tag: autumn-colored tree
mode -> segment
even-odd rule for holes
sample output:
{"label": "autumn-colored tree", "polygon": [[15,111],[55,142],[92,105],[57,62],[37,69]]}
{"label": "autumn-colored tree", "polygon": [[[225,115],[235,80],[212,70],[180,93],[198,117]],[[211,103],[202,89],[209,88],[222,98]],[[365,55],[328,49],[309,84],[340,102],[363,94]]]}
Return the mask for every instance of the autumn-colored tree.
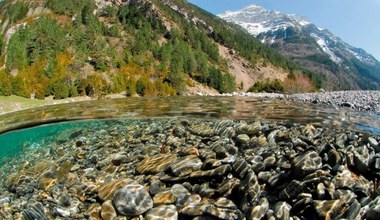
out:
{"label": "autumn-colored tree", "polygon": [[158,93],[157,95],[160,96],[172,96],[176,94],[176,92],[168,83],[160,81],[161,80],[157,80],[154,82],[155,88],[156,88]]}
{"label": "autumn-colored tree", "polygon": [[90,96],[103,96],[106,94],[109,87],[109,85],[108,84],[100,73],[96,73],[89,76],[88,76],[86,81],[87,83],[86,90],[86,94]]}
{"label": "autumn-colored tree", "polygon": [[45,69],[47,65],[47,61],[44,59],[42,59],[35,63],[34,63],[27,67],[19,71],[19,73],[18,73],[22,78],[27,79],[31,94],[32,93],[33,93],[35,98],[40,99],[44,99],[45,95],[48,91],[49,79],[46,75],[45,73]]}
{"label": "autumn-colored tree", "polygon": [[17,76],[13,78],[12,83],[12,94],[23,97],[28,98],[30,98],[30,93],[31,95],[30,89],[29,87],[26,79],[21,77],[22,76],[18,75]]}
{"label": "autumn-colored tree", "polygon": [[284,86],[285,91],[289,93],[298,93],[311,92],[315,90],[315,88],[311,80],[307,76],[299,74],[295,74],[294,76],[290,77],[287,78],[283,84]]}
{"label": "autumn-colored tree", "polygon": [[1,70],[0,73],[0,95],[5,96],[10,96],[12,93],[12,83],[10,74],[5,71],[6,70]]}
{"label": "autumn-colored tree", "polygon": [[126,94],[128,97],[132,96],[136,94],[136,77],[135,79],[134,75],[130,75],[132,76],[129,76],[126,82]]}

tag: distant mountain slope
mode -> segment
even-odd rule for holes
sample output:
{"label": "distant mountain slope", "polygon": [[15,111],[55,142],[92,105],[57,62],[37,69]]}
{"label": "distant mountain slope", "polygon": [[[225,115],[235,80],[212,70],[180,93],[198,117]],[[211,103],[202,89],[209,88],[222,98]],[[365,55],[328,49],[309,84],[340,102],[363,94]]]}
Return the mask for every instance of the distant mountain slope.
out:
{"label": "distant mountain slope", "polygon": [[294,15],[285,14],[277,11],[270,11],[256,5],[252,5],[239,11],[228,11],[218,16],[224,19],[240,25],[259,40],[266,44],[303,67],[311,71],[318,73],[325,78],[323,87],[331,90],[348,89],[380,89],[380,63],[372,56],[362,49],[356,48],[346,43],[341,39],[335,36],[327,30],[318,27],[305,18]]}
{"label": "distant mountain slope", "polygon": [[[303,72],[295,64],[251,36],[239,27],[231,24],[183,0],[29,0],[5,0],[0,2],[0,46],[1,50],[0,63],[2,67],[0,74],[0,96],[13,94],[26,97],[31,96],[42,99],[49,95],[57,99],[81,95],[102,96],[106,94],[126,91],[127,95],[139,95],[143,96],[184,94],[190,91],[197,91],[196,87],[201,84],[220,92],[247,91],[255,82],[278,79],[283,80]],[[309,77],[314,75],[308,71]]]}

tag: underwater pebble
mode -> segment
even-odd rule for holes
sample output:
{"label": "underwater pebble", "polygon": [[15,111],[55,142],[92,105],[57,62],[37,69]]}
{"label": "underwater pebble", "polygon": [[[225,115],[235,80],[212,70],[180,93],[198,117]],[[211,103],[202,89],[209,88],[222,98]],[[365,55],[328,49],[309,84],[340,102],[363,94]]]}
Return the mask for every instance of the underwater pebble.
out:
{"label": "underwater pebble", "polygon": [[131,181],[121,188],[116,191],[112,199],[112,201],[118,213],[125,216],[132,216],[139,215],[144,213],[153,207],[153,201],[149,194],[143,186],[133,181]]}

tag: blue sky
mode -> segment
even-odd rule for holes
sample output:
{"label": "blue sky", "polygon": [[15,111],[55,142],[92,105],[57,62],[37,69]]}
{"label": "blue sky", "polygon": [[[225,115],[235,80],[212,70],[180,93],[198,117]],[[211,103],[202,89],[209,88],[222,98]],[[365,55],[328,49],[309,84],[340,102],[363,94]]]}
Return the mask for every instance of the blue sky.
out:
{"label": "blue sky", "polygon": [[239,10],[251,4],[256,4],[272,10],[276,10],[287,13],[291,13],[303,16],[307,18],[319,27],[325,28],[346,42],[356,47],[362,48],[371,54],[380,61],[380,0],[187,0],[192,3],[214,14],[218,14],[228,10]]}

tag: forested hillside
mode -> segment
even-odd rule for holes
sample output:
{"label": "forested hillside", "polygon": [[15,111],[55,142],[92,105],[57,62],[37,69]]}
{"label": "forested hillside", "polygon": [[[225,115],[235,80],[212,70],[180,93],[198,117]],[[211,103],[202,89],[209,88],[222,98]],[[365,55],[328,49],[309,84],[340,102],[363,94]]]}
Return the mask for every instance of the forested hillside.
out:
{"label": "forested hillside", "polygon": [[[137,94],[143,96],[184,94],[188,86],[198,82],[213,88],[221,93],[235,91],[237,87],[234,76],[229,73],[229,64],[220,54],[219,45],[223,45],[237,52],[238,56],[249,61],[251,69],[264,65],[270,65],[289,73],[290,80],[301,73],[297,66],[262,44],[244,31],[184,1],[134,0],[125,1],[85,0],[44,0],[25,1],[6,0],[0,2],[1,24],[1,48],[0,95],[14,95],[43,99],[48,96],[58,99],[82,95],[99,96],[126,91],[128,97]],[[307,73],[317,86],[322,81],[311,73]]]}

